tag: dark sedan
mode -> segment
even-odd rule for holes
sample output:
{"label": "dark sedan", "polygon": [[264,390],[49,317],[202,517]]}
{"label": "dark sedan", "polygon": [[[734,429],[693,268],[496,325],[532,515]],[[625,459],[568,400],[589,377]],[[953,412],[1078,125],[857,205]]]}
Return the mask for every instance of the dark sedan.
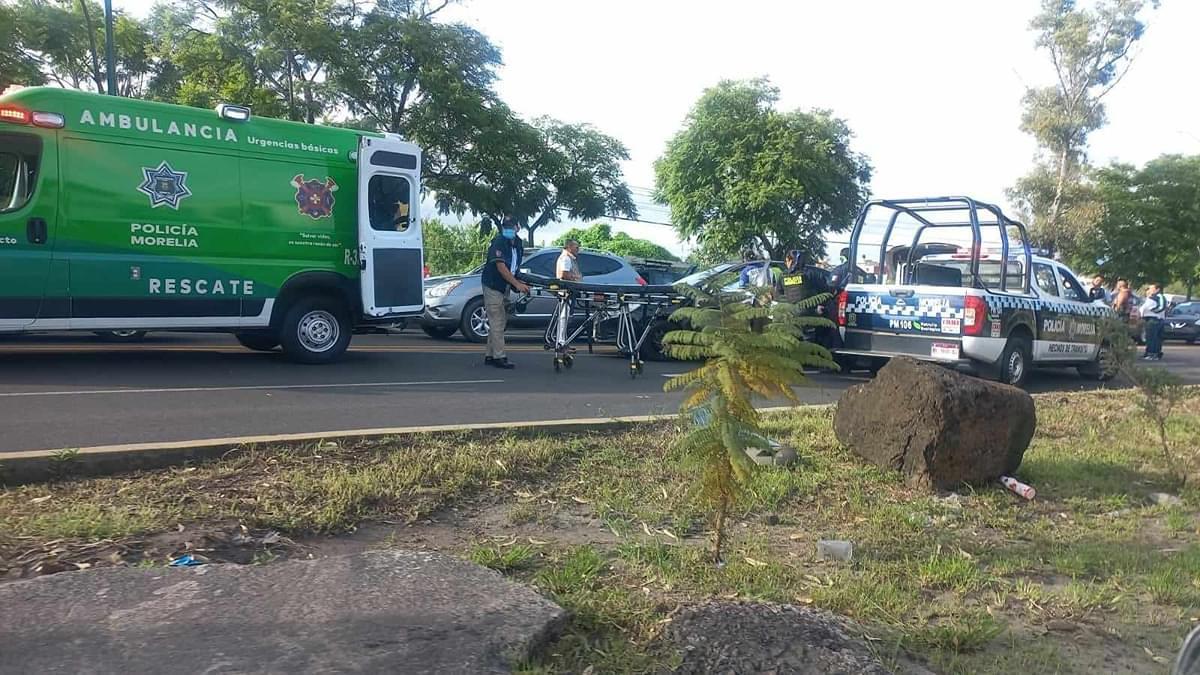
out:
{"label": "dark sedan", "polygon": [[1200,302],[1185,302],[1171,309],[1167,315],[1164,328],[1164,339],[1172,339],[1183,340],[1190,344],[1195,344],[1200,338]]}

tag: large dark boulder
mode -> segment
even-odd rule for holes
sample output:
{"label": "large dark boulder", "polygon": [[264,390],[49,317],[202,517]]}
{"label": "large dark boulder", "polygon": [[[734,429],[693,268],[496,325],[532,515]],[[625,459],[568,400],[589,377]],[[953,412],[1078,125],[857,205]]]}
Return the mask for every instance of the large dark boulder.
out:
{"label": "large dark boulder", "polygon": [[870,383],[854,386],[840,396],[834,420],[837,439],[856,453],[874,464],[903,472],[911,484],[949,488],[965,483],[984,483],[1016,472],[1036,429],[1036,412],[1032,397],[1021,389],[961,374],[937,365],[904,358],[893,358]]}

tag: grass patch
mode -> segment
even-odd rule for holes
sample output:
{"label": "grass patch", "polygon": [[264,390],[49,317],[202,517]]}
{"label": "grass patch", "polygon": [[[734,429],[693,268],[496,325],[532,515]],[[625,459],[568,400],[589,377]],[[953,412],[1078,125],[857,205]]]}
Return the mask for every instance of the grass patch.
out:
{"label": "grass patch", "polygon": [[[1038,489],[1038,498],[1028,503],[997,487],[981,486],[950,502],[908,487],[895,475],[864,465],[833,439],[828,408],[773,415],[766,421],[769,434],[798,448],[800,460],[790,469],[768,468],[756,472],[734,515],[724,565],[714,565],[709,556],[711,523],[690,489],[691,475],[669,442],[681,432],[671,421],[607,433],[430,435],[336,447],[252,448],[219,462],[186,468],[0,490],[0,573],[31,545],[62,539],[63,545],[171,530],[181,524],[229,521],[294,535],[347,532],[369,522],[403,524],[388,536],[421,529],[423,522],[449,508],[487,536],[450,550],[539,588],[574,614],[564,636],[522,672],[657,672],[679,658],[655,641],[666,619],[679,604],[714,596],[810,605],[851,616],[880,645],[914,654],[945,673],[1150,671],[1160,667],[1144,653],[1169,654],[1176,650],[1183,626],[1200,614],[1200,493],[1194,487],[1179,493],[1183,506],[1150,506],[1147,495],[1174,489],[1168,466],[1135,423],[1127,392],[1039,395],[1039,428],[1019,475]],[[847,539],[854,542],[854,560],[841,565],[816,559],[817,539]],[[1200,401],[1191,401],[1170,430],[1179,441],[1200,437]]]}

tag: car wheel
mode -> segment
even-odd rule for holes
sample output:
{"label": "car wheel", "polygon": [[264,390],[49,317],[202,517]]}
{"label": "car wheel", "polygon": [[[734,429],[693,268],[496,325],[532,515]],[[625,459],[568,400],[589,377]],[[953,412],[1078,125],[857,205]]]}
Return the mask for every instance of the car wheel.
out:
{"label": "car wheel", "polygon": [[281,344],[278,336],[268,333],[236,333],[235,337],[241,345],[251,350],[267,352],[272,351]]}
{"label": "car wheel", "polygon": [[280,341],[284,352],[291,360],[308,364],[322,364],[334,361],[345,352],[351,339],[352,328],[348,313],[343,304],[334,299],[323,296],[301,298],[289,308],[281,326]]}
{"label": "car wheel", "polygon": [[422,329],[425,334],[431,338],[443,340],[448,339],[457,331],[457,327],[451,326],[445,326],[431,325],[427,326],[423,325]]}
{"label": "car wheel", "polygon": [[660,320],[655,322],[642,345],[640,355],[643,360],[650,361],[667,361],[672,359],[667,352],[666,347],[663,343],[663,339],[667,333],[671,331],[671,327],[668,320]]}
{"label": "car wheel", "polygon": [[481,343],[486,342],[490,331],[488,320],[488,314],[482,298],[476,298],[466,305],[461,318],[460,331],[465,338],[472,342]]}
{"label": "car wheel", "polygon": [[1015,336],[1009,338],[999,364],[999,375],[997,379],[1003,383],[1018,387],[1023,387],[1027,381],[1032,367],[1032,347],[1029,339],[1022,336]]}
{"label": "car wheel", "polygon": [[113,330],[111,331],[98,331],[94,333],[102,340],[106,342],[125,343],[132,343],[144,341],[147,332],[139,330]]}

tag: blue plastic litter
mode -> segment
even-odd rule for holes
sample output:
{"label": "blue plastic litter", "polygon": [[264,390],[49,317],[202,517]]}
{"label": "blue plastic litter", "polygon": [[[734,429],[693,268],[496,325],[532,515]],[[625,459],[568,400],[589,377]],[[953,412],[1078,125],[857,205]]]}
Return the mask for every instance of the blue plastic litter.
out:
{"label": "blue plastic litter", "polygon": [[204,562],[196,558],[191,554],[187,554],[173,560],[169,564],[169,566],[178,567],[187,567],[203,565]]}

